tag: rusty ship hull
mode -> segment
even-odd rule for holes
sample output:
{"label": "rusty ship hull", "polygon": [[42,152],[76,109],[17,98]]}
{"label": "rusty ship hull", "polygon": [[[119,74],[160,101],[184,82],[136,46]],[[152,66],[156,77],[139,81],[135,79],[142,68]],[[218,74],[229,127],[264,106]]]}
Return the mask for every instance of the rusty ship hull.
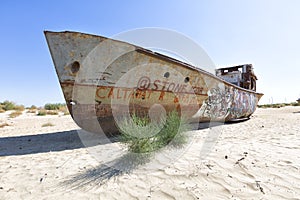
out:
{"label": "rusty ship hull", "polygon": [[140,116],[149,116],[154,117],[175,110],[191,121],[227,121],[244,118],[249,118],[255,110],[258,102],[263,94],[235,85],[201,69],[169,57],[128,43],[99,36],[75,32],[53,32],[45,31],[46,38],[68,109],[75,122],[83,129],[95,133],[116,133],[118,129],[115,122],[134,113]]}

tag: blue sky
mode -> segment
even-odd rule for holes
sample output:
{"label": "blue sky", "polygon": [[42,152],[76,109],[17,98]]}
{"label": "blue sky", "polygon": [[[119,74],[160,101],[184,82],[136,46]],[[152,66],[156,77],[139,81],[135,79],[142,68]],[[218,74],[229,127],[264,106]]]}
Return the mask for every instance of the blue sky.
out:
{"label": "blue sky", "polygon": [[149,1],[96,1],[66,1],[60,0],[29,1],[3,0],[0,4],[0,22],[1,26],[0,39],[0,101],[11,100],[21,104],[30,105],[43,105],[49,102],[64,102],[63,97],[43,33],[44,30],[60,31],[71,30],[101,35],[109,37],[127,30],[146,27],[157,27],[171,29],[186,35],[198,43],[208,54],[217,66],[228,66],[236,64],[253,63],[258,79],[258,91],[264,93],[261,103],[293,101],[300,97],[300,90],[298,82],[300,73],[300,1],[294,0],[283,0],[279,1],[273,0],[249,0],[241,1],[237,0],[185,1],[174,0],[166,1],[155,0]]}

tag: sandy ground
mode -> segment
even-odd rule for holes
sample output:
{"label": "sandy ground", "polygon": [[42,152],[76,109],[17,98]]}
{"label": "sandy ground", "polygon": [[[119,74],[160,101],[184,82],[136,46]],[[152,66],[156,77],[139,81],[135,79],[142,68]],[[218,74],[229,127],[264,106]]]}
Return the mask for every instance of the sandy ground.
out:
{"label": "sandy ground", "polygon": [[[144,165],[126,164],[128,158],[118,143],[104,142],[98,146],[99,139],[82,139],[80,128],[74,123],[70,116],[36,116],[26,113],[16,118],[10,119],[7,113],[0,113],[0,125],[6,123],[10,126],[0,127],[0,199],[123,199],[300,199],[300,107],[287,107],[276,109],[258,109],[250,120],[238,123],[226,124],[222,126],[207,127],[202,124],[198,130],[188,132],[192,142],[178,154],[171,154],[169,150],[157,154],[158,164],[153,161]],[[159,157],[161,153],[168,158],[166,162],[160,162]],[[55,126],[42,127],[45,123],[50,123]],[[84,145],[88,141],[88,148]]]}

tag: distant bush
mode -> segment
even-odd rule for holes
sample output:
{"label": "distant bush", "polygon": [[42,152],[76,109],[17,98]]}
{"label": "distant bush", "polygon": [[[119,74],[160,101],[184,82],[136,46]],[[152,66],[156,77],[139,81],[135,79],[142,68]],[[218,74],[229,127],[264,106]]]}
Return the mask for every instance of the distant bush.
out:
{"label": "distant bush", "polygon": [[10,118],[14,118],[20,116],[22,113],[22,111],[15,111],[9,114],[9,116]]}
{"label": "distant bush", "polygon": [[4,108],[3,110],[1,106],[0,109],[0,113],[4,113],[5,112]]}
{"label": "distant bush", "polygon": [[22,105],[17,105],[13,102],[11,101],[7,101],[7,100],[1,103],[0,104],[0,110],[8,111],[9,110],[16,110],[21,111],[25,110],[25,107]]}
{"label": "distant bush", "polygon": [[1,103],[1,108],[6,111],[11,110],[13,110],[15,107],[15,103],[14,103],[10,101],[5,101]]}
{"label": "distant bush", "polygon": [[44,105],[44,109],[49,110],[57,110],[62,109],[60,108],[67,106],[65,104],[59,103],[53,103],[55,104],[51,103],[48,103]]}
{"label": "distant bush", "polygon": [[36,110],[38,108],[34,105],[33,105],[27,109],[31,110]]}

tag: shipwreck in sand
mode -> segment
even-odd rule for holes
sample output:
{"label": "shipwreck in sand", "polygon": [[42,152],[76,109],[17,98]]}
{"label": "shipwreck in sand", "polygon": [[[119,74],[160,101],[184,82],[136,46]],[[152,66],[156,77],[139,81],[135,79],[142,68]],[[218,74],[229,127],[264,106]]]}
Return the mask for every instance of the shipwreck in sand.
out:
{"label": "shipwreck in sand", "polygon": [[115,121],[125,116],[132,115],[155,117],[176,110],[191,121],[229,121],[238,119],[249,118],[255,110],[258,102],[263,94],[256,92],[256,78],[251,63],[232,67],[216,69],[216,74],[209,73],[200,68],[161,54],[143,48],[132,44],[99,36],[75,32],[53,32],[45,31],[46,38],[64,96],[69,110],[74,120],[82,129],[93,132],[115,133],[118,129]]}

